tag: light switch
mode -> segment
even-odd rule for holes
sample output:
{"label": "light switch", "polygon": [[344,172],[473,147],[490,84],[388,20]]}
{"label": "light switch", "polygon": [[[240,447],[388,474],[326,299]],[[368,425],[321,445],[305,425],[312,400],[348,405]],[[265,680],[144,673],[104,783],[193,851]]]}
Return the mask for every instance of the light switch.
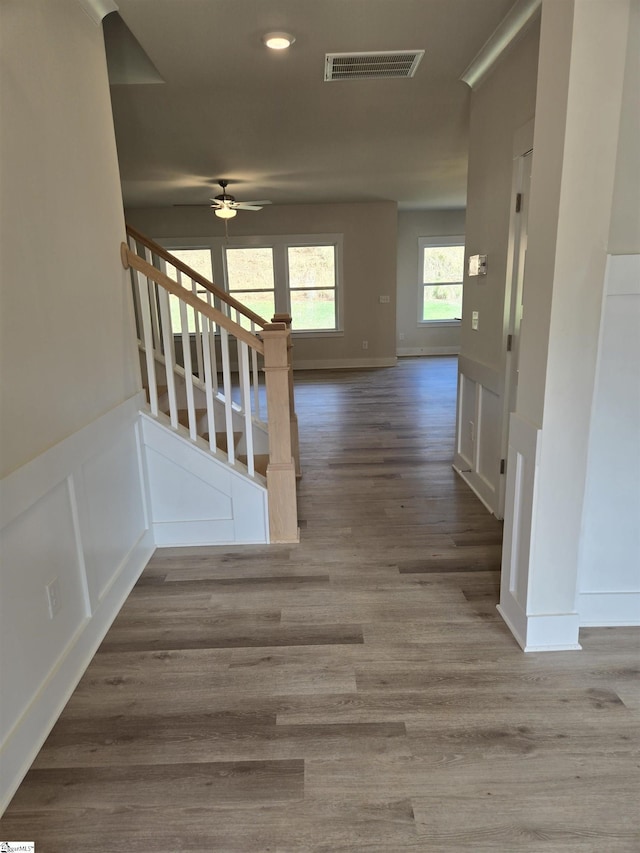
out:
{"label": "light switch", "polygon": [[479,315],[479,311],[473,311],[472,313],[471,326],[472,330],[478,330]]}

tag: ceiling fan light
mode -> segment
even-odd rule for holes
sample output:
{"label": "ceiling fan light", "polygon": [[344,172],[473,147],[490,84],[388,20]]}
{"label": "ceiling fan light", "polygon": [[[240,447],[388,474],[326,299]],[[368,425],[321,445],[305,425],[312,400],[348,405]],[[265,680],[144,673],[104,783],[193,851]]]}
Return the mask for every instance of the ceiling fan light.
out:
{"label": "ceiling fan light", "polygon": [[238,214],[236,210],[225,206],[214,211],[216,216],[223,219],[229,219],[234,217]]}
{"label": "ceiling fan light", "polygon": [[290,34],[282,32],[271,32],[273,33],[268,33],[263,36],[263,41],[266,46],[274,50],[283,50],[289,48],[295,41],[295,37]]}

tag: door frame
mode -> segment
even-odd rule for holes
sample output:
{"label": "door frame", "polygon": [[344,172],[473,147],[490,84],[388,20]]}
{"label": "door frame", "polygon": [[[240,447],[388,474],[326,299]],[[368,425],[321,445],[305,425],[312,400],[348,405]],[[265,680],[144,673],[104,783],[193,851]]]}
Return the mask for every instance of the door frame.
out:
{"label": "door frame", "polygon": [[[523,228],[526,232],[527,216],[522,216],[522,209],[516,209],[517,195],[522,192],[525,175],[526,157],[533,152],[534,120],[532,119],[514,133],[512,179],[510,205],[509,232],[507,254],[507,277],[505,291],[503,332],[504,336],[503,399],[502,431],[501,440],[501,459],[505,461],[499,480],[498,506],[497,518],[504,518],[506,492],[506,467],[508,456],[511,397],[513,390],[513,377],[514,361],[517,357],[517,350],[508,350],[509,335],[514,339],[518,329],[518,303],[524,275],[524,265],[521,261],[521,251]],[[525,199],[525,214],[528,209],[529,199]]]}

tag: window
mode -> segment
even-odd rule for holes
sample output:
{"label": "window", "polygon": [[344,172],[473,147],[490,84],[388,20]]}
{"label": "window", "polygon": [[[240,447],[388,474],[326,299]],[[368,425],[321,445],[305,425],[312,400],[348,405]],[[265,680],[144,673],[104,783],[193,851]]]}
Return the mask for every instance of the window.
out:
{"label": "window", "polygon": [[[227,291],[246,306],[265,319],[271,320],[275,312],[275,282],[273,256],[273,250],[270,246],[260,248],[230,248],[225,250]],[[250,326],[249,322],[244,318],[243,325]]]}
{"label": "window", "polygon": [[[290,313],[292,317],[292,331],[315,335],[335,334],[339,331],[341,319],[340,301],[341,293],[342,235],[336,234],[323,235],[231,238],[227,241],[219,238],[198,240],[179,239],[162,241],[166,248],[209,280],[213,281],[266,320],[270,321],[275,313]],[[190,317],[190,331],[194,322]],[[248,319],[243,325],[250,327]]]}
{"label": "window", "polygon": [[464,271],[464,237],[419,238],[419,323],[450,323],[460,321],[462,314],[462,295]]}
{"label": "window", "polygon": [[287,246],[287,256],[290,310],[293,328],[312,330],[336,328],[336,280],[335,245]]}
{"label": "window", "polygon": [[339,288],[342,239],[340,235],[323,235],[310,237],[274,237],[240,238],[218,245],[224,257],[224,278],[227,291],[269,321],[275,313],[291,313],[293,332],[328,333],[339,330]]}
{"label": "window", "polygon": [[[178,259],[210,281],[212,280],[212,261],[210,248],[197,248],[181,249],[173,248],[172,252]],[[169,300],[172,324],[172,328],[176,330],[181,329],[179,300],[171,294]],[[195,321],[193,309],[187,308],[187,315],[188,328],[191,333],[195,332]],[[177,280],[176,271],[173,266],[167,265],[166,271],[170,278]],[[198,285],[195,290],[199,296],[206,294],[206,290]],[[182,281],[183,287],[190,280],[183,276]]]}

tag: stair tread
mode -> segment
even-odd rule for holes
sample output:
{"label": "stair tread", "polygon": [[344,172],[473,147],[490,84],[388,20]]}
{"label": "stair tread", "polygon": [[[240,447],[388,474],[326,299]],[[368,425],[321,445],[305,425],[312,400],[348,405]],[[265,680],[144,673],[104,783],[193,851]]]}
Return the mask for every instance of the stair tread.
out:
{"label": "stair tread", "polygon": [[[266,476],[268,464],[269,464],[269,454],[254,454],[254,463],[255,471],[261,475]],[[238,460],[243,464],[247,465],[247,457],[245,453],[238,456]]]}
{"label": "stair tread", "polygon": [[[224,452],[228,452],[227,436],[226,432],[216,432],[216,447]],[[238,445],[238,443],[242,436],[242,432],[234,431],[233,435],[234,443],[234,447]],[[205,441],[209,441],[209,431],[202,433],[202,437]]]}
{"label": "stair tread", "polygon": [[[178,413],[178,422],[182,425],[188,428],[189,426],[189,416],[188,409],[179,409],[177,415]],[[196,421],[206,414],[206,409],[195,409]]]}

